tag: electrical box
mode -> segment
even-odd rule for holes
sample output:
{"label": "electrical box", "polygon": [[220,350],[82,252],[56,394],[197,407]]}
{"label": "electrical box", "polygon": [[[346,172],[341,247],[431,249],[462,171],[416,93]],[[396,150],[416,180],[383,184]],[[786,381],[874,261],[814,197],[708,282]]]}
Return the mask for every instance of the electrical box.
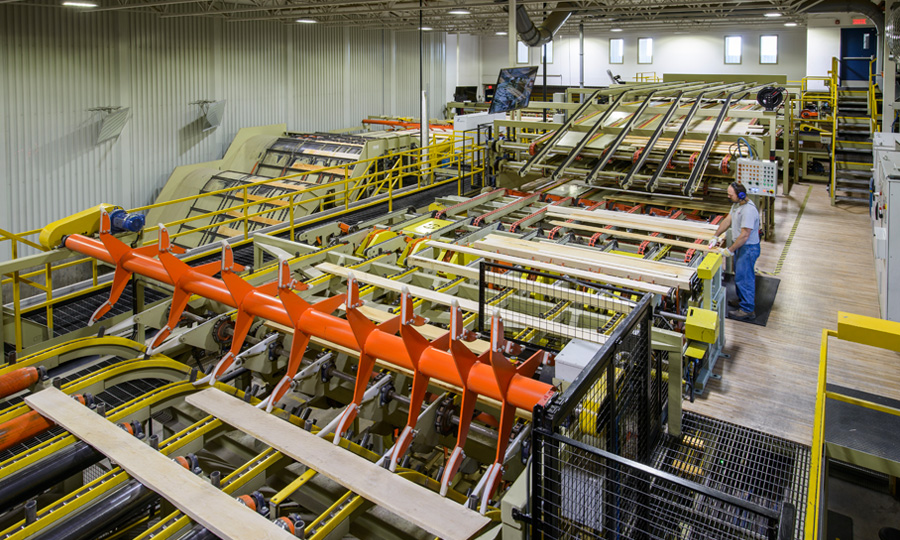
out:
{"label": "electrical box", "polygon": [[748,158],[739,158],[737,162],[737,169],[736,180],[745,186],[748,194],[764,196],[775,197],[777,192],[778,170],[778,165],[776,161],[759,160]]}
{"label": "electrical box", "polygon": [[685,325],[685,336],[690,340],[699,341],[705,343],[715,343],[718,335],[719,327],[719,318],[717,312],[696,307],[689,307]]}
{"label": "electrical box", "polygon": [[881,318],[900,322],[900,135],[892,134],[876,133],[874,137],[874,180],[872,204],[870,209],[873,228],[873,247],[875,258],[876,277],[878,288]]}
{"label": "electrical box", "polygon": [[572,383],[602,348],[602,345],[578,339],[572,339],[555,358],[555,376],[558,379]]}

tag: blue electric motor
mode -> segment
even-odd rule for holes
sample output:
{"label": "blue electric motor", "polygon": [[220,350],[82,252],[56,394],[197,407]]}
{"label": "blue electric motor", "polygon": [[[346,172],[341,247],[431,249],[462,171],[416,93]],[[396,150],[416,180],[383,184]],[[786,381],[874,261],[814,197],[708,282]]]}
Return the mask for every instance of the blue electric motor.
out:
{"label": "blue electric motor", "polygon": [[145,224],[145,218],[143,214],[134,213],[130,214],[122,209],[117,209],[109,214],[113,233],[122,232],[138,232],[142,230]]}

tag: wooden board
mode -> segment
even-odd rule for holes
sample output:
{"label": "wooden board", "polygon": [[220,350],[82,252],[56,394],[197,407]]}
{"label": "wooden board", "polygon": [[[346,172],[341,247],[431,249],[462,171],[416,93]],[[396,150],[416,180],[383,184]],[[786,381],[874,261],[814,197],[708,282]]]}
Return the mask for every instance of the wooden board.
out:
{"label": "wooden board", "polygon": [[[554,298],[573,301],[605,309],[621,312],[630,312],[635,304],[624,299],[605,297],[555,285],[523,279],[506,273],[501,275],[491,272],[486,272],[485,279],[490,283],[521,288],[528,291],[548,295]],[[412,256],[407,259],[417,266],[435,271],[446,272],[455,275],[477,280],[480,278],[479,270],[475,268],[429,259],[417,256]]]}
{"label": "wooden board", "polygon": [[696,243],[676,240],[659,236],[655,237],[649,235],[645,235],[616,230],[611,230],[574,223],[567,223],[560,221],[551,221],[550,224],[573,229],[594,232],[601,232],[612,236],[642,241],[647,241],[669,245],[686,249],[693,249],[705,252],[714,252],[718,253],[722,250],[716,247],[710,248],[706,242]]}
{"label": "wooden board", "polygon": [[[475,242],[474,247],[485,251],[562,266],[576,268],[587,271],[601,273],[639,281],[645,281],[670,287],[677,287],[686,290],[690,288],[691,277],[681,276],[679,271],[666,272],[642,268],[641,262],[652,262],[625,256],[605,253],[541,242],[526,242],[522,245],[511,242],[497,242],[485,240]],[[629,264],[633,259],[634,265]]]}
{"label": "wooden board", "polygon": [[492,244],[511,245],[526,249],[538,248],[588,260],[595,260],[602,261],[607,264],[639,269],[650,274],[659,274],[667,276],[677,276],[688,279],[694,276],[695,270],[686,266],[662,261],[657,261],[606,252],[600,250],[588,248],[570,244],[558,244],[554,242],[524,240],[520,238],[496,234],[491,234],[480,241]]}
{"label": "wooden board", "polygon": [[714,225],[652,216],[605,210],[596,210],[590,211],[574,208],[556,206],[548,208],[547,212],[549,216],[605,225],[613,225],[698,239],[708,240],[714,236],[718,227]]}
{"label": "wooden board", "polygon": [[672,292],[672,287],[647,282],[624,278],[603,273],[538,261],[531,259],[511,256],[489,251],[436,241],[427,241],[427,245],[435,248],[463,253],[496,261],[501,261],[569,276],[594,282],[600,282],[615,286],[624,287],[636,290],[667,296]]}
{"label": "wooden board", "polygon": [[[471,538],[490,523],[490,519],[399,476],[313,434],[214,388],[210,388],[186,397],[186,401],[292,458],[385,509],[445,540],[465,540]],[[248,535],[247,539],[261,537]]]}
{"label": "wooden board", "polygon": [[71,397],[52,387],[27,396],[25,400],[30,407],[59,425],[103,454],[148,488],[158,493],[184,513],[220,538],[238,540],[255,539],[287,540],[296,539],[286,531],[280,529],[267,519],[248,508],[204,479],[194,474],[89,409],[74,402]]}
{"label": "wooden board", "polygon": [[[356,270],[352,270],[329,263],[322,263],[314,267],[324,272],[346,278],[351,272],[359,282],[371,284],[383,289],[400,293],[405,286],[414,297],[421,298],[449,307],[453,301],[457,301],[461,309],[472,312],[478,312],[478,302],[427,289]],[[566,324],[554,322],[504,309],[490,307],[491,310],[497,309],[502,319],[508,324],[512,323],[516,326],[534,328],[543,332],[569,338],[577,338],[600,344],[604,344],[609,337],[586,328],[578,328]]]}

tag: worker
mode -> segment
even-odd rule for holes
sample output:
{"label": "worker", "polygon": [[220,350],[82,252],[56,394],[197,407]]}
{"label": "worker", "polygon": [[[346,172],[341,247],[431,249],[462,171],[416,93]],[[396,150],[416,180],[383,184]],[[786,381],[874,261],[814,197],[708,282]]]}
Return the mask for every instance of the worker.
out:
{"label": "worker", "polygon": [[[760,239],[759,235],[760,221],[759,211],[747,195],[746,189],[741,183],[733,182],[727,189],[728,196],[733,204],[730,212],[720,224],[716,232],[717,237],[731,227],[733,242],[730,247],[723,248],[722,254],[729,257],[734,255],[735,288],[738,297],[730,300],[728,305],[738,308],[728,313],[731,318],[744,321],[755,319],[755,264],[760,252]],[[724,245],[724,239],[719,243]]]}

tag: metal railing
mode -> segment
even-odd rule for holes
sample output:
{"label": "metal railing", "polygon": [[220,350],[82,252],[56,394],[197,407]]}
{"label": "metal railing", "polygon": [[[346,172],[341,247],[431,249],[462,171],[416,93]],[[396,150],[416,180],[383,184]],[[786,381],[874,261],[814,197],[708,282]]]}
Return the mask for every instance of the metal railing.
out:
{"label": "metal railing", "polygon": [[810,540],[818,540],[820,527],[824,530],[823,523],[826,513],[823,507],[824,499],[826,449],[825,442],[825,424],[826,400],[832,399],[894,416],[900,417],[900,410],[884,405],[833,391],[827,390],[827,371],[829,338],[834,338],[844,341],[862,344],[889,350],[900,351],[900,324],[868,317],[854,316],[839,311],[837,320],[845,321],[852,316],[854,324],[845,325],[839,322],[837,331],[826,329],[822,331],[816,393],[816,400],[810,473],[809,478],[807,507],[805,527],[805,539]]}
{"label": "metal railing", "polygon": [[[165,223],[173,242],[190,234],[200,234],[215,228],[235,226],[240,238],[232,245],[236,247],[250,242],[254,219],[271,216],[276,212],[289,211],[284,226],[293,238],[298,221],[303,221],[304,215],[296,216],[295,208],[317,202],[319,211],[329,208],[338,208],[340,213],[385,203],[392,212],[395,199],[454,182],[458,184],[457,193],[462,194],[464,182],[483,177],[485,171],[483,142],[472,140],[472,135],[439,133],[433,136],[431,145],[392,153],[340,165],[293,174],[133,208],[128,212],[143,212],[211,197],[233,196],[239,204]],[[100,278],[101,272],[95,259],[78,256],[64,249],[51,249],[34,241],[43,229],[36,229],[17,234],[0,229],[0,247],[9,241],[11,260],[0,264],[0,285],[11,285],[14,322],[14,339],[16,351],[24,350],[22,315],[41,309],[45,310],[48,330],[53,334],[54,306],[80,295],[109,287],[109,283]],[[272,196],[251,199],[249,192],[252,188],[286,180],[302,180],[311,174],[326,173],[330,170],[343,172],[344,179]],[[54,273],[83,264],[90,264],[91,287],[61,296],[54,296]],[[23,287],[31,287],[44,297],[42,301],[23,306]],[[144,229],[136,241],[145,245],[155,242],[152,234],[160,228],[155,224]],[[175,227],[203,221],[207,224],[174,233]],[[361,176],[352,177],[350,173],[362,164],[364,172]],[[379,170],[379,162],[392,161],[392,167]],[[32,253],[23,253],[23,247]]]}

